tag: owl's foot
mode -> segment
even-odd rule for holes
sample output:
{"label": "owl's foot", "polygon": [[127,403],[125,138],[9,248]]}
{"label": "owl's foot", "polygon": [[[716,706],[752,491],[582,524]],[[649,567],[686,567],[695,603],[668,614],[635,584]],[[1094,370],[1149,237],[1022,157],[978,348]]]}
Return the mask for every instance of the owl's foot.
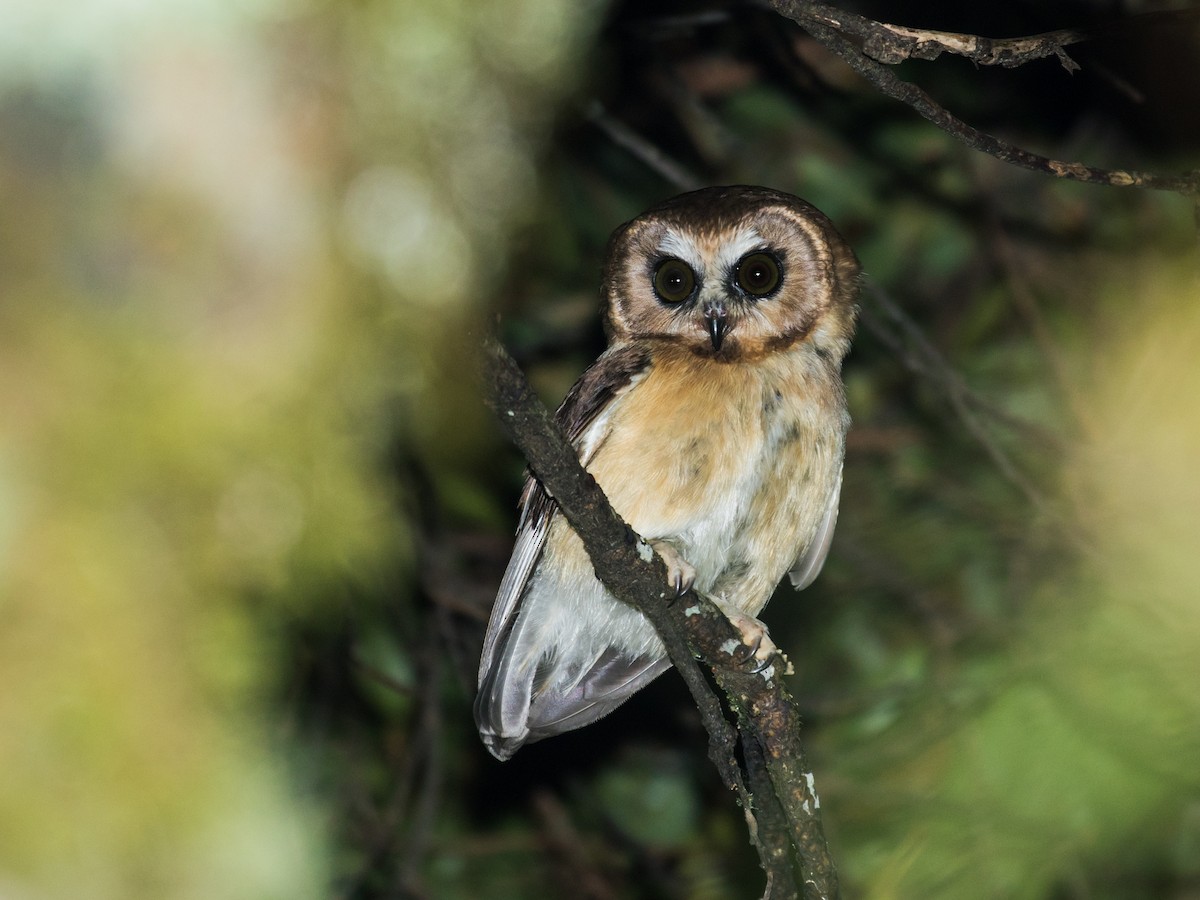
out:
{"label": "owl's foot", "polygon": [[747,656],[755,660],[754,672],[758,673],[765,672],[777,656],[783,662],[783,674],[794,675],[794,669],[783,653],[771,639],[766,625],[756,618],[737,611],[732,612],[726,611],[729,619],[740,634]]}
{"label": "owl's foot", "polygon": [[675,591],[676,596],[681,596],[691,589],[695,581],[696,571],[679,553],[675,547],[666,541],[662,540],[652,540],[648,542],[663,560],[668,570],[668,582]]}

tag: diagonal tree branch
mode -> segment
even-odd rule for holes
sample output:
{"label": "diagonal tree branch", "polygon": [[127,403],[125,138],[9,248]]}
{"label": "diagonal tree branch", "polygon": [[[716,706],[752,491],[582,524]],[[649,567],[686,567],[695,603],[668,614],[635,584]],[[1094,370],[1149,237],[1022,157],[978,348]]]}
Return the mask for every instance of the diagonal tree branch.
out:
{"label": "diagonal tree branch", "polygon": [[[1200,171],[1193,170],[1174,177],[1123,169],[1106,169],[1042,156],[974,128],[951,114],[918,86],[895,75],[884,63],[894,64],[912,56],[935,58],[941,51],[954,52],[983,63],[1015,65],[1055,53],[1069,68],[1075,64],[1066,57],[1064,46],[1087,37],[1082,31],[1053,32],[1032,38],[1012,39],[1018,43],[996,53],[997,41],[945,32],[927,32],[874,22],[810,0],[767,0],[767,5],[781,15],[792,20],[838,56],[878,90],[909,105],[923,117],[972,148],[1011,164],[1057,177],[1089,183],[1138,187],[1176,192],[1194,199],[1200,196]],[[847,35],[863,40],[863,47],[857,46]]]}
{"label": "diagonal tree branch", "polygon": [[[614,596],[644,613],[663,641],[673,664],[687,683],[709,735],[709,755],[727,785],[737,793],[746,815],[750,836],[769,875],[768,897],[788,897],[787,887],[777,883],[793,853],[799,861],[803,881],[796,892],[808,900],[832,900],[839,896],[836,872],[828,851],[811,774],[799,735],[797,712],[778,676],[778,664],[761,671],[732,624],[711,601],[691,591],[676,600],[668,589],[665,565],[613,510],[596,481],[582,468],[575,453],[506,350],[490,337],[484,344],[486,400],[509,438],[520,448],[533,473],[551,495],[585,545],[599,579]],[[749,765],[760,758],[775,797],[756,804],[735,758],[737,738],[695,659],[703,659],[727,695],[745,739],[754,741],[761,753],[745,753]],[[765,781],[757,769],[750,780],[760,794]]]}
{"label": "diagonal tree branch", "polygon": [[629,127],[611,116],[597,100],[588,106],[587,117],[597,126],[618,146],[623,148],[666,181],[682,191],[691,191],[703,186],[704,182],[680,163],[669,156],[659,148]]}

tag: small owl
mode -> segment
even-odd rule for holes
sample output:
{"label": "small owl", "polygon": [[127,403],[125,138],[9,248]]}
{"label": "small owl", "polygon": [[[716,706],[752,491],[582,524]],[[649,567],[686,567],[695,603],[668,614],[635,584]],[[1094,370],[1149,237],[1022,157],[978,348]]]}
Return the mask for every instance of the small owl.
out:
{"label": "small owl", "polygon": [[[609,347],[570,390],[557,413],[559,423],[618,513],[664,557],[676,593],[694,586],[743,626],[761,611],[786,573],[798,590],[811,583],[823,565],[837,517],[847,415],[840,370],[854,327],[859,263],[824,214],[795,196],[760,187],[734,186],[703,189],[670,199],[617,229],[609,243],[601,290]],[[525,743],[584,726],[607,714],[670,666],[663,645],[644,615],[614,599],[598,581],[582,543],[540,484],[530,476],[524,489],[516,544],[493,608],[481,659],[475,715],[483,742],[498,759],[508,759]]]}

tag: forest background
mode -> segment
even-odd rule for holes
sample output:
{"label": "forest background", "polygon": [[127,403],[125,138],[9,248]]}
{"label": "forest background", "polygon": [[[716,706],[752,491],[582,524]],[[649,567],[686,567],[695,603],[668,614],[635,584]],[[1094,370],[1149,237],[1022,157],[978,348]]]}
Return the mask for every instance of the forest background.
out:
{"label": "forest background", "polygon": [[[0,898],[744,898],[763,890],[740,810],[708,764],[698,716],[677,677],[669,674],[609,719],[495,763],[477,740],[469,709],[483,625],[510,547],[523,464],[480,402],[481,338],[496,329],[551,406],[602,348],[596,285],[609,232],[657,200],[699,184],[761,183],[801,195],[826,212],[856,249],[869,279],[845,376],[853,419],[839,527],[823,576],[800,596],[783,589],[764,616],[788,655],[831,846],[848,897],[1193,898],[1200,896],[1200,363],[1196,204],[1178,193],[1080,184],[1013,167],[970,149],[860,79],[836,55],[766,5],[435,0],[89,0],[71,6],[8,0],[0,5]],[[1151,2],[855,3],[854,12],[905,25],[1001,37],[1094,27],[1068,54],[1008,69],[947,56],[894,69],[970,124],[1055,159],[1170,174],[1200,167],[1200,12]]]}

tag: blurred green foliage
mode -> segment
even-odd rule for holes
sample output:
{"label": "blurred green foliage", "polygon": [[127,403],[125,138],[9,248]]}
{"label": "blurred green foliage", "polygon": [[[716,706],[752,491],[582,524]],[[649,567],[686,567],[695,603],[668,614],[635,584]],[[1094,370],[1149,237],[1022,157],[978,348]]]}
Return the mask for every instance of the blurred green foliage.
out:
{"label": "blurred green foliage", "polygon": [[[1053,182],[976,156],[855,80],[815,44],[761,10],[730,8],[698,19],[667,3],[603,6],[544,0],[122,4],[90,0],[68,14],[20,1],[0,11],[0,783],[0,895],[7,897],[749,897],[762,891],[742,816],[705,761],[705,741],[685,692],[668,675],[610,718],[495,764],[476,739],[469,710],[482,623],[507,557],[522,463],[499,439],[477,399],[475,341],[493,317],[549,403],[555,403],[602,346],[595,295],[604,242],[614,226],[677,189],[657,172],[648,146],[710,183],[761,182],[800,194],[827,211],[858,250],[870,279],[846,380],[854,419],[838,535],[822,579],[798,598],[785,588],[765,616],[791,657],[827,825],[849,897],[1187,898],[1200,886],[1200,577],[1195,556],[1200,332],[1191,205],[1179,198]],[[1170,56],[1129,37],[1098,46],[1073,80],[1052,66],[984,73],[942,62],[902,70],[968,118],[1059,156],[1169,171],[1196,164],[1187,85],[1168,82]],[[945,10],[912,3],[883,17],[998,34],[1061,28],[1085,8]],[[1132,109],[1101,72],[1139,72],[1149,100]],[[629,127],[644,145],[619,142],[608,121]]]}

